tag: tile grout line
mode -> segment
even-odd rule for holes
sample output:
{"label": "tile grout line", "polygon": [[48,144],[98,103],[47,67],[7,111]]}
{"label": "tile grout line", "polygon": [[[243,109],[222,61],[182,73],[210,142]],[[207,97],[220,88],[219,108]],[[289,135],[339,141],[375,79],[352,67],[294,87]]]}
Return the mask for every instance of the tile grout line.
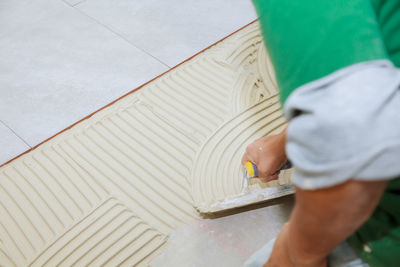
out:
{"label": "tile grout line", "polygon": [[82,3],[86,1],[87,0],[82,0],[74,4],[72,4],[68,2],[65,0],[60,0],[63,2],[67,5],[71,7],[73,7]]}
{"label": "tile grout line", "polygon": [[11,128],[1,120],[0,121],[1,125],[2,124],[7,128],[13,133],[22,141],[30,148],[33,148],[20,136]]}
{"label": "tile grout line", "polygon": [[84,0],[80,1],[76,3],[71,5],[73,7],[74,7],[86,1],[87,0]]}
{"label": "tile grout line", "polygon": [[168,65],[162,61],[145,50],[137,46],[125,37],[114,30],[110,27],[102,23],[96,19],[82,11],[77,8],[76,6],[81,3],[87,1],[85,0],[84,0],[74,5],[70,5],[63,0],[62,1],[83,15],[89,18],[98,24],[104,27],[133,46],[144,53],[148,55],[157,61],[165,66],[169,69],[171,69],[171,66]]}
{"label": "tile grout line", "polygon": [[65,0],[60,0],[60,1],[69,6],[72,7],[72,5]]}

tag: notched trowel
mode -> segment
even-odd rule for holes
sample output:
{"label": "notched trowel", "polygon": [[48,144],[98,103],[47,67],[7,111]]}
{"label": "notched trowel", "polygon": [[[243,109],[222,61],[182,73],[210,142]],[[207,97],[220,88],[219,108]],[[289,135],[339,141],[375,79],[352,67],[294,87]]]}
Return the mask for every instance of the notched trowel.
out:
{"label": "notched trowel", "polygon": [[[253,162],[248,161],[244,166],[244,175],[242,189],[240,194],[231,197],[211,204],[206,212],[204,209],[202,212],[214,213],[226,210],[245,206],[256,203],[262,202],[284,196],[289,195],[294,193],[294,184],[287,184],[264,188],[262,189],[251,190],[249,187],[249,181],[250,179],[258,177],[258,172],[257,167]],[[292,167],[291,161],[287,161],[278,171],[289,169]]]}

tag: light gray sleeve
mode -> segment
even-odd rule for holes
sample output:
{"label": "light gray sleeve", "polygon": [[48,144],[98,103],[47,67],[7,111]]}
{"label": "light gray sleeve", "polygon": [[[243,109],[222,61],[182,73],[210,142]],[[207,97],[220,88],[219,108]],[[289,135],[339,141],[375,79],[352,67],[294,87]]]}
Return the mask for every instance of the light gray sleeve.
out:
{"label": "light gray sleeve", "polygon": [[332,186],[353,178],[357,180],[371,180],[392,179],[400,175],[400,70],[387,60],[378,60],[360,63],[347,67],[335,72],[330,75],[300,87],[291,94],[284,106],[284,113],[290,121],[287,133],[286,154],[295,167],[293,175],[293,183],[303,189],[317,189]]}

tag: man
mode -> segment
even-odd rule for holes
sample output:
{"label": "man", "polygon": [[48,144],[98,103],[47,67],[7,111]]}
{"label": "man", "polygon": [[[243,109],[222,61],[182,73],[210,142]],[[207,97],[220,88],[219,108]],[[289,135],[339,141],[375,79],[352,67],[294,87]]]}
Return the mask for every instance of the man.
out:
{"label": "man", "polygon": [[312,1],[274,0],[254,0],[259,17],[264,39],[275,69],[285,114],[289,121],[288,129],[278,135],[262,138],[249,145],[243,157],[243,162],[250,161],[256,163],[260,178],[266,180],[277,179],[276,171],[289,159],[294,165],[293,181],[296,187],[296,202],[289,221],[275,240],[270,242],[247,261],[246,266],[302,266],[386,266],[400,266],[400,106],[400,1],[395,0]]}

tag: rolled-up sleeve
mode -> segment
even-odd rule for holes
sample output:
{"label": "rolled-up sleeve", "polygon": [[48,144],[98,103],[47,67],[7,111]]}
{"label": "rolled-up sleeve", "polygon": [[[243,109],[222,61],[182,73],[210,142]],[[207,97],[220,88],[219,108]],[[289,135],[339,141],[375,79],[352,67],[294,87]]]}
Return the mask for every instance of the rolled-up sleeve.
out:
{"label": "rolled-up sleeve", "polygon": [[349,179],[366,180],[390,179],[400,175],[400,71],[387,60],[379,60],[360,63],[339,70],[325,77],[304,85],[291,94],[284,106],[284,112],[290,121],[287,133],[286,153],[295,166],[293,181],[299,187],[305,189],[315,189],[333,186]]}

